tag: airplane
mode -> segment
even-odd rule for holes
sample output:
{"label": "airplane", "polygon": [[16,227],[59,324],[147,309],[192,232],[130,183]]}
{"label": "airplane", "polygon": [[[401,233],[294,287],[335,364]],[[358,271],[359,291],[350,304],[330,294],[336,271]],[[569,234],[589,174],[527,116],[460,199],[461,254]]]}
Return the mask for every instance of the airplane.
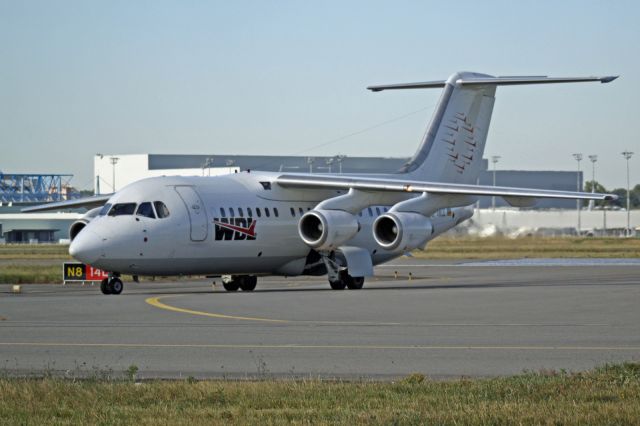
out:
{"label": "airplane", "polygon": [[122,275],[149,276],[202,275],[221,278],[226,291],[254,291],[259,276],[327,276],[331,289],[362,289],[365,278],[373,275],[373,267],[398,257],[416,248],[425,248],[428,242],[472,216],[472,206],[481,195],[501,197],[512,206],[532,207],[538,198],[553,198],[587,200],[615,200],[614,194],[589,193],[477,185],[497,86],[585,82],[610,83],[618,76],[557,78],[542,76],[494,76],[472,72],[457,72],[446,80],[367,87],[372,91],[442,88],[442,93],[418,150],[401,169],[392,174],[324,174],[247,171],[227,175],[206,177],[167,176],[143,179],[110,194],[31,207],[22,211],[39,211],[83,207],[91,209],[70,228],[70,255],[80,261],[109,272],[100,287],[103,294],[120,294],[123,289]]}

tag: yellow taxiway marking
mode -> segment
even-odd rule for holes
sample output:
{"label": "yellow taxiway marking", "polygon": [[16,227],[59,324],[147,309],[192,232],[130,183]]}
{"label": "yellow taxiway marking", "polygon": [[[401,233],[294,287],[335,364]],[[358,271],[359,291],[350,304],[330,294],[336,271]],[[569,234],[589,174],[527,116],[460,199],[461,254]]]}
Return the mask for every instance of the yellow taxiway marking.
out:
{"label": "yellow taxiway marking", "polygon": [[460,345],[342,345],[282,344],[170,344],[138,343],[82,343],[60,342],[0,342],[0,347],[15,346],[46,347],[107,347],[120,348],[124,347],[135,348],[191,348],[214,349],[308,349],[339,350],[488,350],[541,351],[640,351],[640,346],[631,347],[627,346],[522,346]]}
{"label": "yellow taxiway marking", "polygon": [[231,319],[235,320],[252,321],[264,322],[285,323],[290,321],[277,319],[259,318],[240,316],[236,316],[213,313],[208,312],[191,310],[168,305],[160,301],[160,299],[169,297],[171,296],[165,296],[163,297],[155,297],[147,298],[145,302],[155,307],[171,311],[216,318]]}
{"label": "yellow taxiway marking", "polygon": [[256,317],[230,315],[211,312],[193,310],[174,306],[160,301],[160,299],[174,298],[184,296],[182,295],[167,295],[169,296],[151,297],[146,299],[145,302],[150,305],[158,308],[175,312],[183,313],[200,316],[233,320],[289,324],[307,324],[331,325],[390,326],[412,326],[435,327],[534,327],[557,326],[608,326],[609,324],[594,323],[592,324],[542,324],[520,323],[502,323],[498,324],[492,323],[415,323],[389,322],[349,321],[309,320],[292,320]]}

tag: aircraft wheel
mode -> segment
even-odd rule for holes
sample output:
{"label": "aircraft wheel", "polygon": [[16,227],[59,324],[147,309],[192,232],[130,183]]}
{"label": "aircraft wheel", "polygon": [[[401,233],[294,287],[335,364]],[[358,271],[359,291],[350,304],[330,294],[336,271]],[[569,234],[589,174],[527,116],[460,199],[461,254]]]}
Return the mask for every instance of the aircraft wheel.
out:
{"label": "aircraft wheel", "polygon": [[349,289],[353,290],[354,289],[362,289],[364,284],[364,277],[352,277],[349,275],[347,275],[346,280],[346,285]]}
{"label": "aircraft wheel", "polygon": [[108,286],[110,290],[110,293],[113,294],[118,295],[122,293],[123,289],[123,283],[119,278],[115,277],[109,281]]}
{"label": "aircraft wheel", "polygon": [[239,286],[242,291],[252,291],[256,288],[257,282],[257,277],[253,276],[244,276],[239,280],[240,282]]}
{"label": "aircraft wheel", "polygon": [[345,281],[343,280],[337,280],[335,281],[329,281],[330,285],[333,290],[341,290],[345,289],[346,285]]}
{"label": "aircraft wheel", "polygon": [[100,289],[102,293],[103,294],[107,295],[111,294],[111,290],[107,278],[106,278],[102,280],[100,284]]}
{"label": "aircraft wheel", "polygon": [[238,290],[240,288],[240,284],[237,280],[233,280],[228,282],[223,282],[223,286],[226,291],[234,292]]}

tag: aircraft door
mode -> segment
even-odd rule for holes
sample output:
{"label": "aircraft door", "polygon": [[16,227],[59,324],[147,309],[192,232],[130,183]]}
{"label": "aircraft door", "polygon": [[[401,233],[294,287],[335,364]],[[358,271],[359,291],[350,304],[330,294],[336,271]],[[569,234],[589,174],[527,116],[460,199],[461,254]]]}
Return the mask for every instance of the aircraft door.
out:
{"label": "aircraft door", "polygon": [[202,241],[206,240],[208,232],[208,221],[205,206],[198,194],[192,186],[176,186],[175,189],[183,201],[188,212],[190,223],[190,237],[192,241]]}

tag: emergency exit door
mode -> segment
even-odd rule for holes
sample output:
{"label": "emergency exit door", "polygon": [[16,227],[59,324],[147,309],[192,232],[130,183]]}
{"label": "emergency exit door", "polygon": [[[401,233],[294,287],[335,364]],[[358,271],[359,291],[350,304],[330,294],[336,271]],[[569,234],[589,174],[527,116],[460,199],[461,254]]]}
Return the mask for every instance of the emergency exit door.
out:
{"label": "emergency exit door", "polygon": [[206,240],[208,232],[208,222],[206,210],[201,198],[192,186],[176,186],[175,189],[183,201],[187,209],[190,222],[190,237],[192,241],[202,241]]}

